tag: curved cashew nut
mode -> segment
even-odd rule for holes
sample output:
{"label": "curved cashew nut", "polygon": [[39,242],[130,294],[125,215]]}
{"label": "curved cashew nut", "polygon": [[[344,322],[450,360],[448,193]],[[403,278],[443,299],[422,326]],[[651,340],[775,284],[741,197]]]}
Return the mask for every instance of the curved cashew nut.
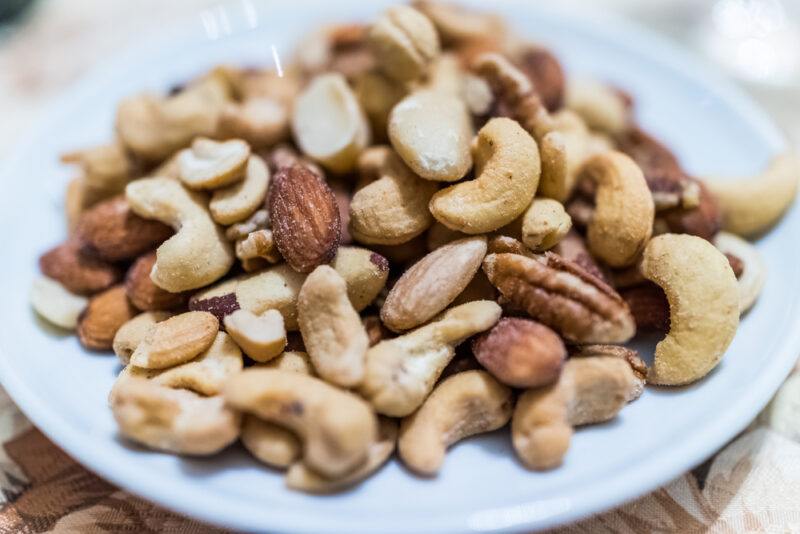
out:
{"label": "curved cashew nut", "polygon": [[172,316],[172,313],[163,311],[152,311],[142,313],[125,323],[116,333],[112,344],[112,348],[122,364],[126,365],[130,362],[130,357],[138,346],[145,338],[155,324],[164,320]]}
{"label": "curved cashew nut", "polygon": [[401,417],[409,414],[419,407],[432,389],[436,380],[455,354],[455,346],[470,336],[490,328],[499,320],[502,309],[493,301],[475,301],[458,306],[447,311],[437,320],[401,336],[381,342],[369,349],[367,353],[365,378],[359,389],[361,393],[375,408],[378,412],[388,416]]}
{"label": "curved cashew nut", "polygon": [[230,225],[243,221],[251,216],[264,204],[270,179],[269,170],[263,159],[254,155],[248,159],[243,179],[238,183],[223,189],[219,189],[214,192],[209,205],[209,211],[216,222],[223,225]]}
{"label": "curved cashew nut", "polygon": [[759,175],[738,180],[703,179],[705,183],[716,198],[722,214],[722,225],[724,230],[746,237],[756,235],[765,231],[777,222],[793,202],[797,192],[798,182],[800,178],[800,167],[797,156],[792,153],[785,153],[774,158],[766,169]]}
{"label": "curved cashew nut", "polygon": [[424,476],[434,476],[441,467],[448,447],[463,439],[480,433],[489,432],[502,427],[510,420],[512,412],[512,390],[501,384],[485,371],[467,371],[453,375],[439,384],[416,412],[402,420],[398,449],[401,460],[413,471]]}
{"label": "curved cashew nut", "polygon": [[566,361],[559,379],[556,383],[545,387],[528,390],[520,396],[512,418],[512,443],[515,451],[522,462],[528,469],[541,470],[551,469],[560,465],[568,449],[575,426],[602,422],[612,419],[635,393],[641,383],[625,359],[611,356],[573,358]]}
{"label": "curved cashew nut", "polygon": [[192,189],[215,189],[229,185],[242,179],[250,154],[250,147],[246,142],[236,139],[220,142],[201,137],[194,140],[190,148],[183,149],[178,155],[178,164],[181,181],[188,187]]}
{"label": "curved cashew nut", "polygon": [[559,243],[564,236],[569,232],[572,226],[572,220],[562,204],[556,200],[545,198],[535,198],[523,215],[521,223],[521,240],[527,247],[536,252],[542,252],[550,249]]}
{"label": "curved cashew nut", "polygon": [[367,40],[369,46],[375,56],[377,64],[382,67],[386,75],[400,82],[412,81],[422,76],[430,62],[438,55],[440,50],[438,35],[434,26],[427,17],[415,9],[401,4],[389,8],[370,28]]}
{"label": "curved cashew nut", "polygon": [[[234,259],[232,247],[211,217],[205,206],[206,200],[202,194],[188,191],[177,181],[167,178],[154,177],[133,181],[126,187],[126,196],[132,210],[141,217],[158,220],[174,227],[177,233],[157,248],[157,259],[150,276],[153,282],[163,289],[175,293],[206,286],[226,274],[232,266]],[[196,258],[203,258],[199,263]]]}
{"label": "curved cashew nut", "polygon": [[713,243],[717,249],[724,254],[733,256],[741,260],[743,267],[741,275],[737,277],[737,283],[739,290],[739,306],[740,314],[744,314],[754,305],[762,290],[766,279],[767,268],[757,249],[753,245],[733,234],[726,232],[719,232],[715,237]]}
{"label": "curved cashew nut", "polygon": [[438,188],[436,183],[418,178],[402,161],[390,147],[378,146],[367,150],[359,157],[359,166],[362,176],[377,176],[376,180],[355,192],[350,203],[350,219],[349,230],[354,239],[362,243],[392,245],[407,242],[423,232],[434,222],[428,208],[428,203]]}
{"label": "curved cashew nut", "polygon": [[434,195],[430,202],[430,211],[436,219],[449,228],[470,234],[484,233],[495,230],[511,222],[524,212],[533,198],[539,182],[540,167],[539,154],[535,140],[514,121],[506,118],[493,118],[479,132],[473,151],[476,179],[445,188]]}
{"label": "curved cashew nut", "polygon": [[588,79],[578,80],[568,80],[564,93],[565,107],[577,113],[591,129],[598,130],[613,136],[622,135],[630,126],[630,115],[629,108],[621,94],[608,85],[597,81]]}
{"label": "curved cashew nut", "polygon": [[594,213],[588,225],[587,238],[589,248],[594,255],[613,267],[625,267],[635,262],[651,236],[655,212],[653,199],[641,170],[630,157],[620,152],[609,152],[595,156],[586,162],[579,178],[593,181],[597,188]]}
{"label": "curved cashew nut", "polygon": [[652,239],[645,248],[640,268],[644,277],[660,286],[666,294],[670,308],[670,332],[656,347],[654,363],[648,372],[647,382],[664,385],[681,385],[696,381],[704,376],[716,366],[734,337],[739,321],[739,292],[736,280],[727,258],[710,243],[701,238],[684,234],[663,234]]}
{"label": "curved cashew nut", "polygon": [[377,436],[377,418],[368,404],[354,395],[336,388],[318,379],[293,372],[252,368],[239,373],[226,384],[224,394],[227,403],[237,409],[285,427],[294,432],[303,442],[303,460],[306,465],[324,476],[334,478],[343,476],[361,466],[367,458],[369,448]]}

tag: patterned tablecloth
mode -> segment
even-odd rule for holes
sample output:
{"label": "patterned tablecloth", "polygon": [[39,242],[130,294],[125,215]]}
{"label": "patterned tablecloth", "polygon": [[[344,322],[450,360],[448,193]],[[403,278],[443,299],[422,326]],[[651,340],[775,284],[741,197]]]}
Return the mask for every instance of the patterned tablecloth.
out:
{"label": "patterned tablecloth", "polygon": [[[560,533],[729,532],[800,532],[800,373],[794,373],[784,385],[768,410],[739,436],[706,462],[652,493],[616,509],[555,531]],[[214,6],[209,0],[138,0],[134,2],[109,2],[102,0],[54,0],[40,3],[14,28],[0,29],[0,155],[37,115],[42,103],[94,65],[120,48],[168,27],[171,21],[203,6]],[[81,467],[30,424],[0,388],[0,533],[47,532],[97,533],[102,532],[131,532],[204,533],[221,531],[173,513],[119,489]],[[775,109],[775,102],[764,101],[768,108]],[[783,124],[795,134],[797,126]]]}

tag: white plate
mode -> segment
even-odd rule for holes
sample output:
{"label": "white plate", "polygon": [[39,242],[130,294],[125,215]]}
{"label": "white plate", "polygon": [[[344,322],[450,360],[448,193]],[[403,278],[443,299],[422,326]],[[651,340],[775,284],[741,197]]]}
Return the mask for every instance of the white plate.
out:
{"label": "white plate", "polygon": [[[64,237],[60,202],[70,171],[57,164],[58,153],[110,138],[115,101],[142,88],[163,89],[223,60],[244,63],[271,63],[273,43],[282,58],[298,34],[323,20],[365,18],[380,8],[375,2],[337,1],[252,11],[250,2],[235,3],[226,11],[227,24],[217,23],[217,39],[209,39],[201,16],[166,40],[132,51],[78,85],[48,113],[46,121],[13,156],[2,179],[3,250],[0,377],[4,386],[33,422],[77,460],[114,483],[177,511],[234,529],[281,531],[382,531],[413,532],[518,530],[548,527],[617,505],[661,485],[705,459],[746,425],[763,406],[790,369],[800,347],[797,236],[800,232],[800,212],[795,208],[776,230],[757,243],[771,271],[761,300],[744,321],[722,364],[703,381],[683,389],[650,389],[613,422],[577,432],[563,467],[544,474],[523,470],[509,448],[507,431],[454,446],[438,478],[425,481],[410,475],[395,461],[358,488],[336,496],[316,497],[285,491],[279,475],[254,463],[238,446],[211,460],[189,460],[141,450],[118,439],[105,397],[119,368],[113,356],[85,353],[74,339],[44,329],[28,308],[27,294],[38,254]],[[749,99],[667,44],[638,28],[597,15],[576,18],[530,5],[504,4],[497,6],[522,33],[552,45],[572,74],[596,74],[630,91],[636,98],[641,123],[675,149],[692,173],[746,173],[756,171],[784,145],[778,132]]]}

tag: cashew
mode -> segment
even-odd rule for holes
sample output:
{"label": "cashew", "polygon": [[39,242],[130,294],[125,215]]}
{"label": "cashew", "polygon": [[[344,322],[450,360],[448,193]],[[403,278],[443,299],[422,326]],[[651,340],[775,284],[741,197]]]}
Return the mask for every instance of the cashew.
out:
{"label": "cashew", "polygon": [[378,146],[364,151],[359,159],[359,168],[363,176],[378,178],[354,193],[350,205],[350,219],[349,230],[354,239],[362,243],[391,245],[407,242],[423,232],[432,224],[433,218],[428,209],[428,203],[438,188],[435,182],[421,179],[414,174],[393,151],[390,147]]}
{"label": "cashew", "polygon": [[407,330],[426,322],[446,308],[467,286],[479,269],[487,248],[485,236],[476,236],[462,239],[446,244],[430,253],[403,273],[401,277],[391,289],[381,309],[381,319],[388,328],[395,331]]}
{"label": "cashew", "polygon": [[145,338],[156,323],[163,321],[172,316],[172,313],[161,311],[151,311],[142,313],[122,325],[115,335],[112,347],[114,352],[117,356],[122,364],[126,365],[130,362],[130,357],[138,346]]}
{"label": "cashew", "polygon": [[479,131],[473,154],[476,179],[445,188],[434,195],[430,202],[430,210],[435,218],[449,228],[470,234],[484,233],[495,230],[509,223],[522,214],[533,198],[539,181],[540,166],[536,141],[515,122],[506,118],[493,118]]}
{"label": "cashew", "polygon": [[266,196],[270,178],[269,170],[263,160],[258,156],[253,155],[249,157],[243,179],[238,183],[223,189],[219,189],[214,192],[209,205],[209,211],[216,222],[223,225],[230,225],[245,220],[258,210],[263,204]]}
{"label": "cashew", "polygon": [[245,237],[236,241],[235,250],[236,257],[240,260],[243,268],[247,272],[259,271],[266,267],[280,262],[283,258],[277,248],[275,241],[273,231],[266,229],[260,229],[252,232]]}
{"label": "cashew", "polygon": [[453,53],[445,53],[438,56],[436,60],[431,64],[424,83],[424,87],[440,92],[451,94],[455,98],[461,98],[467,102],[465,85],[467,80],[461,64],[458,57]]}
{"label": "cashew", "polygon": [[262,315],[256,315],[246,310],[238,310],[224,318],[225,329],[248,356],[258,362],[266,362],[281,354],[287,343],[283,317],[279,311],[274,309],[265,311]]}
{"label": "cashew", "polygon": [[378,412],[390,416],[400,417],[408,415],[421,405],[443,370],[455,355],[455,346],[470,336],[491,328],[500,318],[501,308],[493,301],[477,301],[458,306],[447,311],[439,318],[424,326],[398,337],[380,342],[367,351],[365,378],[359,389],[362,395],[369,400]]}
{"label": "cashew", "polygon": [[609,152],[595,156],[587,161],[579,178],[593,181],[597,188],[594,214],[588,225],[587,238],[590,251],[597,257],[613,267],[625,267],[635,262],[651,236],[655,212],[652,196],[640,168],[630,157],[620,152]]}
{"label": "cashew", "polygon": [[561,203],[553,199],[541,198],[535,198],[522,216],[521,235],[522,242],[533,251],[540,252],[550,249],[559,243],[564,236],[569,232],[572,226],[572,221]]}
{"label": "cashew", "polygon": [[613,136],[622,135],[630,126],[631,118],[629,108],[621,94],[608,85],[590,79],[577,80],[573,79],[568,81],[565,92],[565,106],[579,115],[589,128],[603,132]]}
{"label": "cashew", "polygon": [[377,72],[370,71],[363,74],[356,79],[354,85],[354,91],[370,123],[371,129],[376,141],[381,142],[387,139],[387,127],[391,110],[408,93],[404,86]]}
{"label": "cashew", "polygon": [[288,136],[289,115],[287,106],[275,98],[264,96],[256,96],[247,98],[241,103],[228,102],[222,109],[219,117],[218,130],[219,137],[223,139],[234,138],[242,139],[255,148],[267,147],[285,140]]}
{"label": "cashew", "polygon": [[79,317],[88,304],[88,298],[73,294],[57,281],[41,275],[33,282],[30,293],[30,299],[31,305],[36,312],[50,323],[65,329],[74,330],[77,326]]}
{"label": "cashew", "polygon": [[186,186],[192,189],[215,189],[229,185],[242,179],[247,162],[250,155],[250,147],[246,142],[236,139],[220,142],[201,137],[195,139],[190,148],[183,149],[178,155],[178,163],[180,171],[180,179]]}
{"label": "cashew", "polygon": [[257,459],[267,465],[277,468],[287,468],[302,455],[301,443],[294,433],[276,424],[264,421],[253,415],[244,415],[241,433],[241,441],[245,448]]}
{"label": "cashew", "polygon": [[308,353],[319,376],[329,382],[342,387],[352,387],[361,382],[364,372],[364,359],[368,344],[368,338],[359,316],[348,299],[346,282],[332,267],[321,265],[309,274],[300,290],[297,305],[299,326]]}
{"label": "cashew", "polygon": [[716,366],[734,337],[739,321],[739,292],[736,280],[727,258],[710,243],[699,237],[682,234],[665,234],[653,238],[645,248],[640,268],[644,277],[660,286],[666,294],[670,308],[670,332],[656,347],[654,363],[649,370],[647,380],[651,383],[665,385],[681,385],[696,381],[704,376]]}
{"label": "cashew", "polygon": [[370,136],[369,125],[356,97],[341,74],[330,73],[316,76],[296,99],[294,106],[291,123],[296,142],[305,154],[317,161],[332,172],[343,173],[350,171],[355,166],[358,155],[369,144]]}
{"label": "cashew", "polygon": [[228,272],[234,261],[232,248],[220,229],[212,220],[205,206],[206,199],[202,194],[189,191],[173,179],[156,177],[134,181],[126,187],[126,196],[132,210],[141,217],[159,220],[175,228],[176,234],[162,244],[157,250],[157,260],[150,277],[153,282],[165,290],[176,293],[205,286],[215,281]]}
{"label": "cashew", "polygon": [[512,390],[501,384],[484,371],[467,371],[451,376],[438,385],[415,413],[403,419],[398,446],[400,458],[409,468],[420,475],[434,476],[441,468],[447,448],[460,440],[481,433],[493,431],[505,425],[510,420],[512,412]]}
{"label": "cashew", "polygon": [[316,494],[322,494],[340,491],[361,481],[379,469],[391,456],[395,448],[398,433],[397,424],[392,418],[380,417],[379,422],[378,439],[370,445],[366,462],[354,471],[340,478],[332,479],[321,476],[310,469],[303,462],[296,462],[289,469],[286,475],[286,483],[289,488]]}
{"label": "cashew", "polygon": [[354,308],[359,312],[372,303],[385,286],[388,276],[389,265],[387,260],[381,255],[364,248],[354,247],[340,247],[331,265],[342,277],[347,283],[348,296]]}
{"label": "cashew", "polygon": [[81,196],[80,203],[81,209],[88,208],[97,202],[114,196],[122,192],[127,184],[137,171],[137,167],[119,140],[115,142],[61,155],[61,162],[79,165],[81,170]]}
{"label": "cashew", "polygon": [[797,156],[792,153],[785,153],[774,158],[769,165],[761,174],[737,180],[708,178],[703,180],[717,200],[722,214],[722,225],[724,230],[746,237],[760,234],[775,224],[792,204],[796,195],[800,171]]}
{"label": "cashew", "polygon": [[733,234],[725,232],[719,232],[715,237],[713,243],[717,249],[724,254],[729,254],[741,260],[743,267],[743,272],[736,278],[739,291],[739,308],[740,314],[744,314],[754,305],[762,290],[766,280],[767,268],[757,249],[753,245]]}
{"label": "cashew", "polygon": [[603,422],[612,419],[620,411],[639,384],[628,362],[621,358],[605,356],[601,357],[581,357],[567,360],[558,381],[550,386],[528,390],[520,396],[512,418],[512,444],[521,462],[529,469],[545,470],[560,466],[569,446],[574,426]]}
{"label": "cashew", "polygon": [[502,18],[495,15],[473,11],[455,3],[448,3],[426,0],[413,1],[413,6],[430,18],[438,31],[443,42],[447,44],[457,44],[474,41],[491,41],[501,38],[508,31]]}
{"label": "cashew", "polygon": [[216,317],[208,312],[196,311],[190,311],[170,318],[156,324],[148,332],[131,356],[129,361],[135,366],[153,369],[161,369],[179,364],[190,360],[208,348],[214,340],[219,328],[219,323]]}
{"label": "cashew", "polygon": [[367,38],[368,44],[376,58],[378,64],[388,76],[400,82],[411,81],[421,77],[429,64],[439,53],[439,41],[437,32],[430,20],[420,12],[408,6],[397,5],[389,8],[371,27]]}
{"label": "cashew", "polygon": [[303,442],[303,462],[310,468],[327,477],[341,477],[358,468],[367,458],[370,446],[377,438],[377,418],[369,405],[354,395],[331,386],[318,379],[292,372],[263,369],[248,369],[234,377],[226,384],[224,395],[227,403],[237,409],[285,427],[295,433]]}
{"label": "cashew", "polygon": [[461,179],[468,171],[472,165],[472,157],[470,153],[470,143],[473,133],[470,116],[464,102],[450,94],[439,90],[422,89],[409,94],[393,108],[389,118],[388,135],[394,149],[412,171],[423,178],[436,181],[455,181]]}
{"label": "cashew", "polygon": [[316,376],[311,360],[307,353],[302,351],[285,351],[277,357],[265,363],[257,365],[267,368],[284,371],[289,371],[301,373],[307,375]]}

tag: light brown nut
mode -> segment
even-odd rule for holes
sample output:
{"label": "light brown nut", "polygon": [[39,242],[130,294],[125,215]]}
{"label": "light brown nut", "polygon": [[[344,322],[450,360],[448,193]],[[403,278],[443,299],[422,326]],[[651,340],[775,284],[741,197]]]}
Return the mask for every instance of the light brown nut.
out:
{"label": "light brown nut", "polygon": [[[375,59],[365,43],[369,26],[359,23],[344,23],[328,25],[316,30],[304,38],[295,50],[294,61],[299,68],[300,72],[307,77],[326,72],[337,72],[351,79],[375,67]],[[298,90],[293,90],[292,95],[296,94]]]}
{"label": "light brown nut", "polygon": [[289,350],[288,346],[286,350],[278,356],[265,363],[256,364],[257,367],[261,367],[284,371],[296,372],[312,376],[317,376],[307,352],[299,350]]}
{"label": "light brown nut", "polygon": [[129,184],[126,190],[126,197],[134,212],[143,217],[161,221],[175,228],[177,233],[157,248],[157,260],[151,275],[152,281],[165,290],[176,293],[205,286],[215,281],[227,273],[234,261],[232,248],[220,229],[212,220],[206,208],[206,197],[199,193],[189,191],[178,182],[169,178],[156,177],[137,180]]}
{"label": "light brown nut", "polygon": [[92,297],[78,319],[77,330],[78,339],[85,348],[92,350],[104,351],[112,348],[113,340],[118,329],[129,320],[135,316],[137,312],[128,299],[123,286],[117,285]]}
{"label": "light brown nut", "polygon": [[[611,285],[609,276],[600,266],[589,251],[584,238],[574,230],[570,230],[552,250],[557,254],[566,260],[574,263],[592,275],[598,278],[604,282],[615,287],[619,287],[615,283]],[[642,276],[638,273],[638,269],[635,269],[640,282]]]}
{"label": "light brown nut", "polygon": [[215,191],[209,204],[209,211],[216,222],[223,225],[231,225],[238,222],[243,221],[249,217],[264,204],[270,179],[269,170],[264,161],[259,156],[253,155],[248,159],[243,179],[236,184]]}
{"label": "light brown nut", "polygon": [[740,314],[747,312],[756,302],[762,290],[766,280],[767,268],[757,249],[753,245],[733,234],[726,232],[720,232],[715,237],[713,243],[715,247],[728,257],[730,263],[731,256],[739,260],[741,273],[734,269],[739,290],[739,306]]}
{"label": "light brown nut", "polygon": [[703,377],[717,365],[734,337],[739,321],[739,293],[736,279],[726,257],[707,241],[696,236],[665,234],[653,238],[644,250],[641,266],[642,274],[663,289],[670,304],[670,332],[656,347],[655,360],[647,375],[647,382],[664,385],[679,385],[693,382]]}
{"label": "light brown nut", "polygon": [[[722,218],[717,199],[703,183],[690,179],[689,184],[697,187],[696,202],[689,207],[681,206],[663,210],[658,212],[658,216],[654,223],[654,234],[663,229],[660,233],[684,233],[700,237],[711,241],[721,228]],[[687,192],[684,189],[684,200]]]}
{"label": "light brown nut", "polygon": [[406,242],[421,234],[434,222],[428,208],[428,203],[438,188],[435,182],[421,179],[414,174],[393,151],[389,146],[375,146],[362,153],[359,159],[359,170],[364,178],[375,178],[372,182],[356,191],[350,203],[350,233],[357,241],[367,244],[377,244],[392,245]]}
{"label": "light brown nut", "polygon": [[356,310],[361,311],[373,302],[386,285],[389,273],[389,264],[386,258],[368,249],[357,247],[341,247],[331,265],[342,277],[346,281],[349,299]]}
{"label": "light brown nut", "polygon": [[399,455],[404,464],[416,473],[425,476],[434,476],[443,464],[446,450],[449,446],[470,436],[495,430],[507,424],[512,414],[512,392],[509,388],[499,383],[484,371],[467,371],[451,376],[438,385],[415,413],[403,419],[398,444]]}
{"label": "light brown nut", "polygon": [[252,96],[239,103],[227,102],[221,111],[217,128],[217,135],[223,139],[237,138],[245,141],[254,148],[258,148],[270,146],[287,139],[289,134],[289,113],[287,105],[277,99],[266,96]]}
{"label": "light brown nut", "polygon": [[258,315],[246,310],[237,310],[224,318],[224,327],[234,340],[250,358],[258,362],[266,362],[281,354],[287,343],[283,317],[279,311],[272,309]]}
{"label": "light brown nut", "polygon": [[631,158],[622,153],[614,151],[594,156],[586,162],[580,175],[580,179],[592,181],[596,186],[595,210],[592,218],[588,225],[587,236],[589,249],[594,255],[612,267],[624,267],[634,263],[652,235],[654,208],[652,197],[640,169]]}
{"label": "light brown nut", "polygon": [[232,378],[225,386],[225,399],[230,406],[286,428],[296,434],[303,442],[303,462],[310,468],[327,477],[341,477],[355,470],[366,460],[370,445],[375,441],[377,434],[377,418],[369,405],[355,395],[338,389],[318,379],[293,372],[267,369],[249,369]]}
{"label": "light brown nut", "polygon": [[266,209],[262,208],[253,213],[247,220],[234,224],[227,228],[225,235],[229,241],[235,241],[246,238],[252,233],[259,230],[267,229],[269,225],[269,215]]}
{"label": "light brown nut", "polygon": [[507,29],[502,18],[496,15],[478,12],[455,3],[449,3],[425,0],[417,0],[412,5],[418,10],[425,14],[434,24],[444,44],[451,45],[473,41],[494,40],[507,33]]}
{"label": "light brown nut", "polygon": [[80,168],[80,198],[77,202],[81,210],[91,207],[98,202],[123,192],[126,184],[139,170],[138,166],[132,159],[120,142],[116,141],[109,144],[94,147],[61,155],[62,163],[77,164]]}
{"label": "light brown nut", "polygon": [[466,287],[479,269],[487,250],[486,238],[482,236],[475,236],[451,242],[431,252],[407,270],[392,288],[385,300],[380,313],[383,323],[390,329],[396,331],[408,330],[426,322],[446,308]]}
{"label": "light brown nut", "polygon": [[629,403],[639,398],[644,391],[647,373],[647,365],[639,356],[638,351],[623,346],[615,345],[585,345],[574,347],[570,354],[570,358],[592,357],[612,357],[619,358],[627,362],[630,366],[635,378],[635,382],[633,387],[628,388],[628,395],[625,400]]}
{"label": "light brown nut", "polygon": [[328,73],[316,76],[295,100],[291,121],[294,138],[303,152],[329,170],[336,173],[344,173],[353,169],[359,153],[369,144],[370,136],[369,125],[357,99],[341,74]]}
{"label": "light brown nut", "polygon": [[269,189],[268,204],[274,238],[278,249],[289,265],[299,272],[309,272],[319,265],[330,262],[336,253],[341,237],[341,225],[337,202],[332,191],[322,178],[301,164],[296,164],[290,167],[278,170]]}
{"label": "light brown nut", "polygon": [[227,186],[242,179],[250,153],[250,146],[245,142],[238,139],[233,139],[221,142],[201,137],[194,140],[190,148],[183,149],[178,156],[178,163],[180,170],[180,179],[188,187],[192,189],[215,189]]}
{"label": "light brown nut", "polygon": [[179,308],[185,305],[189,297],[188,293],[171,293],[155,285],[150,276],[157,259],[155,251],[138,258],[129,269],[126,275],[125,282],[126,293],[134,306],[142,311],[161,310],[169,310]]}
{"label": "light brown nut", "polygon": [[241,441],[245,448],[257,459],[264,464],[277,468],[286,468],[293,464],[302,454],[302,445],[294,433],[280,426],[263,420],[253,415],[244,415],[241,433]]}
{"label": "light brown nut", "polygon": [[297,462],[291,465],[286,475],[286,486],[292,489],[314,494],[326,494],[341,491],[358,483],[375,472],[388,461],[394,451],[397,442],[398,426],[395,420],[384,417],[379,417],[378,439],[370,446],[366,461],[354,471],[340,478],[331,479],[320,475],[306,466],[303,462]]}
{"label": "light brown nut", "polygon": [[44,275],[59,282],[70,292],[81,295],[93,294],[108,288],[120,280],[123,274],[119,267],[100,259],[92,257],[83,252],[81,241],[70,239],[43,254],[39,260],[39,267]]}
{"label": "light brown nut", "polygon": [[563,341],[554,331],[544,325],[528,319],[512,317],[504,317],[492,329],[476,338],[472,343],[472,351],[478,362],[503,384],[519,388],[537,387],[549,384],[557,380],[567,353]]}
{"label": "light brown nut", "polygon": [[793,202],[797,192],[798,183],[800,179],[800,164],[796,155],[792,153],[786,153],[775,157],[763,172],[754,176],[736,180],[704,179],[705,183],[717,198],[722,215],[722,225],[724,230],[746,237],[757,235],[772,227],[783,215]]}
{"label": "light brown nut", "polygon": [[81,215],[76,228],[76,234],[79,240],[83,242],[83,251],[107,261],[118,261],[132,259],[158,246],[173,234],[173,230],[161,222],[145,219],[133,213],[124,195],[119,195],[95,205]]}
{"label": "light brown nut", "polygon": [[430,62],[436,58],[440,50],[438,34],[430,20],[420,12],[408,6],[398,5],[389,8],[380,16],[370,28],[367,41],[376,59],[378,66],[390,77],[400,82],[407,82],[415,80],[423,76]]}
{"label": "light brown nut", "polygon": [[215,316],[207,312],[191,311],[170,318],[157,324],[146,336],[131,356],[130,363],[136,366],[151,369],[161,369],[173,366],[191,360],[210,346],[216,337],[219,327],[219,322]]}
{"label": "light brown nut", "polygon": [[140,378],[125,381],[117,390],[112,403],[112,412],[122,435],[129,439],[153,449],[188,455],[209,455],[217,453],[235,441],[239,434],[240,417],[236,412],[226,407],[221,396],[204,397],[190,391],[173,389]]}
{"label": "light brown nut", "polygon": [[64,213],[67,225],[68,235],[72,236],[76,230],[79,218],[86,208],[87,203],[86,184],[83,176],[80,175],[71,179],[65,188],[63,204]]}
{"label": "light brown nut", "polygon": [[483,268],[490,280],[513,305],[526,311],[530,316],[557,331],[567,340],[577,343],[620,343],[628,341],[635,333],[635,323],[627,305],[612,288],[574,263],[567,261],[553,253],[549,252],[540,257],[533,258],[515,254],[488,254],[484,261]]}
{"label": "light brown nut", "polygon": [[624,407],[633,390],[638,388],[639,384],[628,362],[621,358],[607,356],[574,358],[567,361],[558,381],[551,385],[526,391],[519,399],[512,418],[512,443],[517,456],[527,468],[535,470],[553,469],[561,464],[569,446],[574,427],[611,420]]}
{"label": "light brown nut", "polygon": [[472,157],[470,153],[470,144],[473,134],[470,116],[463,101],[444,91],[427,89],[421,89],[410,94],[395,105],[389,117],[388,134],[391,144],[397,153],[414,173],[427,180],[452,182],[461,179],[469,170],[472,165]]}
{"label": "light brown nut", "polygon": [[76,329],[80,315],[89,303],[87,298],[72,293],[56,280],[43,276],[35,279],[31,287],[30,298],[31,305],[37,314],[52,324],[68,330]]}
{"label": "light brown nut", "polygon": [[354,83],[354,91],[370,123],[371,129],[375,142],[384,142],[388,139],[387,128],[390,114],[393,107],[407,94],[407,90],[403,84],[397,83],[379,72],[373,71],[368,71],[357,77]]}
{"label": "light brown nut", "polygon": [[533,251],[541,252],[553,248],[570,230],[572,226],[572,220],[562,204],[556,200],[544,198],[535,198],[522,216],[521,235],[522,242]]}
{"label": "light brown nut", "polygon": [[261,269],[271,264],[275,264],[281,261],[282,257],[277,249],[272,231],[267,229],[263,229],[254,231],[236,242],[235,249],[235,254],[240,260],[245,271],[250,272]]}
{"label": "light brown nut", "polygon": [[419,407],[430,392],[443,370],[455,355],[455,346],[470,336],[491,328],[500,318],[501,308],[493,301],[477,301],[458,306],[447,311],[439,318],[419,328],[398,337],[380,342],[367,351],[365,379],[359,389],[361,393],[380,414],[397,417],[406,416]]}
{"label": "light brown nut", "polygon": [[566,84],[565,73],[560,63],[554,54],[546,48],[535,44],[526,44],[513,51],[512,58],[515,64],[529,79],[548,111],[552,112],[561,108],[565,98]]}
{"label": "light brown nut", "polygon": [[596,80],[588,79],[570,79],[566,85],[565,89],[565,106],[580,115],[589,128],[601,131],[613,136],[618,136],[624,133],[630,126],[631,119],[630,108],[622,95],[612,87]]}
{"label": "light brown nut", "polygon": [[476,179],[451,186],[436,193],[430,201],[430,211],[438,221],[452,229],[471,234],[483,233],[495,230],[511,222],[523,213],[533,198],[539,182],[539,156],[536,141],[515,122],[506,118],[493,118],[479,132],[473,151]]}
{"label": "light brown nut", "polygon": [[137,315],[122,325],[117,331],[113,339],[112,348],[122,364],[127,365],[131,356],[140,343],[144,340],[155,324],[168,318],[173,314],[163,311],[150,311]]}
{"label": "light brown nut", "polygon": [[318,266],[306,279],[299,292],[297,306],[299,327],[308,353],[318,375],[330,383],[342,387],[353,387],[361,382],[364,372],[364,360],[369,341],[357,311],[353,307],[347,295],[347,286],[343,278],[330,266]]}

